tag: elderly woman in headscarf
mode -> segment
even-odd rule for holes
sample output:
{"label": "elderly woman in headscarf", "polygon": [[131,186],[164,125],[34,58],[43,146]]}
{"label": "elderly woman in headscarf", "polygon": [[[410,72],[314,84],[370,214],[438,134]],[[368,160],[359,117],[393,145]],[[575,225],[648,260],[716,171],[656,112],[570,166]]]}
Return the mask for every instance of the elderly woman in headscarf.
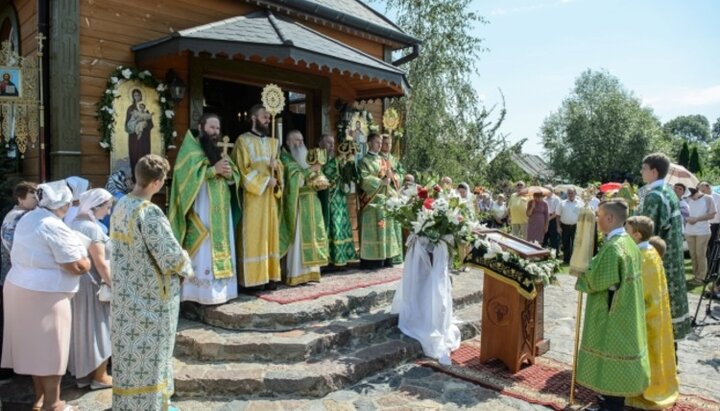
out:
{"label": "elderly woman in headscarf", "polygon": [[71,225],[79,210],[79,200],[81,195],[89,189],[90,185],[89,180],[76,176],[72,176],[65,179],[66,184],[70,188],[72,195],[72,202],[71,206],[63,219],[67,225]]}
{"label": "elderly woman in headscarf", "polygon": [[12,265],[4,284],[5,324],[5,334],[3,344],[2,366],[14,369],[16,373],[31,375],[36,393],[36,399],[33,409],[58,411],[69,409],[60,399],[60,382],[67,369],[72,319],[70,299],[78,290],[80,276],[89,270],[90,266],[85,243],[63,221],[72,201],[72,195],[64,180],[38,185],[39,207],[28,213],[17,223],[11,255]]}
{"label": "elderly woman in headscarf", "polygon": [[110,304],[99,300],[97,295],[102,283],[111,286],[112,282],[109,263],[110,253],[110,240],[101,227],[100,220],[109,214],[113,201],[113,195],[104,189],[96,188],[85,192],[80,197],[79,211],[70,228],[89,238],[91,242],[88,248],[92,263],[90,271],[80,277],[79,289],[71,302],[73,319],[68,369],[77,379],[79,389],[89,386],[92,390],[112,387],[112,378],[107,373],[107,366],[111,353],[110,316]]}

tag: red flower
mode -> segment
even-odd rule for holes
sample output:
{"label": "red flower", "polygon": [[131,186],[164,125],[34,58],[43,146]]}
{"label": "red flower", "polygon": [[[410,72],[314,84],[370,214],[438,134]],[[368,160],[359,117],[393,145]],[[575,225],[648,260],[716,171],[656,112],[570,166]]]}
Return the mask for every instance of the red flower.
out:
{"label": "red flower", "polygon": [[433,189],[436,193],[440,193],[442,191],[442,187],[438,185],[434,185],[433,188]]}
{"label": "red flower", "polygon": [[380,229],[384,229],[385,227],[385,220],[379,220],[377,224]]}
{"label": "red flower", "polygon": [[423,187],[418,190],[418,194],[417,194],[420,199],[427,199],[428,197],[428,192],[427,188]]}
{"label": "red flower", "polygon": [[434,201],[432,198],[428,198],[424,200],[423,207],[427,209],[432,209],[432,206]]}

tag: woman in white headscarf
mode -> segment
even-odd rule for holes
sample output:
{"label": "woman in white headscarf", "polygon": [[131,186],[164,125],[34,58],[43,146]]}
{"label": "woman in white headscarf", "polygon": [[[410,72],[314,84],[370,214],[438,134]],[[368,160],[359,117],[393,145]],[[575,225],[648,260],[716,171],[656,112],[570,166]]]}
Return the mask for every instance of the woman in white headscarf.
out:
{"label": "woman in white headscarf", "polygon": [[72,202],[71,206],[63,219],[67,225],[70,225],[78,213],[80,196],[89,189],[90,183],[87,179],[75,176],[71,176],[64,180],[72,193]]}
{"label": "woman in white headscarf", "polygon": [[81,239],[62,221],[72,201],[72,195],[64,180],[38,185],[39,208],[27,213],[17,224],[11,254],[12,265],[4,284],[5,324],[2,358],[2,367],[13,368],[16,373],[32,375],[36,396],[34,410],[65,410],[69,408],[60,399],[60,380],[67,370],[72,318],[70,300],[78,289],[80,275],[86,273],[90,267],[87,250]]}
{"label": "woman in white headscarf", "polygon": [[110,253],[110,240],[101,227],[100,220],[109,214],[113,201],[113,195],[104,189],[96,188],[85,192],[80,197],[79,211],[71,225],[71,228],[89,238],[91,242],[88,248],[92,264],[90,271],[81,276],[79,289],[71,302],[73,319],[68,369],[77,379],[79,389],[89,386],[92,390],[112,387],[112,378],[107,373],[107,366],[111,353],[110,316],[110,303],[99,301],[97,294],[103,283],[110,287],[112,283],[109,263]]}

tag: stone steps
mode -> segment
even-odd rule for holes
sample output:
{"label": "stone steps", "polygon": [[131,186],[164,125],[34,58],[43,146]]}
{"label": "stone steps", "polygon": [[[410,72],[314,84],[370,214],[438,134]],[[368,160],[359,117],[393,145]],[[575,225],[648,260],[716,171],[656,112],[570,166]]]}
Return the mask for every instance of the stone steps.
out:
{"label": "stone steps", "polygon": [[[380,337],[366,344],[346,350],[333,350],[303,362],[289,363],[281,361],[273,362],[218,361],[210,363],[196,359],[178,358],[174,359],[175,391],[177,396],[183,399],[202,397],[206,399],[264,397],[298,398],[319,397],[361,380],[366,377],[409,360],[416,358],[422,354],[421,346],[417,341],[401,334],[397,329],[387,336]],[[481,311],[479,305],[471,304],[455,312],[464,339],[473,337],[479,333],[480,327]]]}
{"label": "stone steps", "polygon": [[[307,324],[300,328],[284,331],[242,331],[227,330],[186,320],[180,320],[176,341],[175,356],[197,360],[224,361],[257,361],[292,362],[305,361],[326,351],[356,347],[386,337],[396,329],[397,315],[391,314],[388,306],[367,313],[355,314],[349,318],[342,318]],[[454,306],[456,310],[470,304],[477,307],[483,293],[476,287],[471,284],[477,280],[474,275],[468,273],[467,278],[457,279],[458,289],[454,295]]]}
{"label": "stone steps", "polygon": [[[362,314],[389,305],[392,301],[397,282],[352,290],[344,293],[321,297],[310,301],[305,301],[288,304],[280,304],[263,300],[253,296],[243,295],[225,304],[214,306],[202,306],[197,308],[196,314],[198,321],[224,329],[243,331],[256,330],[260,331],[281,330],[285,331],[302,327],[309,323],[326,321],[358,314]],[[457,304],[467,299],[474,300],[479,298],[482,281],[482,276],[478,270],[471,270],[460,275],[453,275],[454,287],[454,297]],[[372,273],[368,275],[382,275],[382,273]]]}

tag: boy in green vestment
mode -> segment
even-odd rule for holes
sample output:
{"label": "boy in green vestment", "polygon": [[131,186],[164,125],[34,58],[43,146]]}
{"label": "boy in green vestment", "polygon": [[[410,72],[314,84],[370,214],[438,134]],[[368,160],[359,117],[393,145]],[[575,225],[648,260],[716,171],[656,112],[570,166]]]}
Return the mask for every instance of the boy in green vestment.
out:
{"label": "boy in green vestment", "polygon": [[623,410],[625,397],[640,395],[649,384],[650,372],[648,354],[641,264],[642,258],[639,249],[633,240],[624,230],[624,224],[628,214],[628,204],[620,198],[600,203],[598,211],[598,227],[606,236],[606,242],[591,262],[588,271],[580,276],[576,284],[577,290],[588,294],[581,343],[577,361],[577,382],[603,395],[600,401],[600,410]]}
{"label": "boy in green vestment", "polygon": [[654,153],[644,157],[641,169],[642,180],[648,184],[642,188],[648,193],[642,197],[636,214],[650,217],[654,223],[654,235],[660,236],[666,243],[667,251],[663,257],[663,261],[670,299],[670,308],[672,317],[674,338],[676,342],[683,339],[691,330],[688,300],[684,270],[683,231],[683,223],[677,196],[665,179],[668,173],[670,165],[670,159],[662,153]]}

